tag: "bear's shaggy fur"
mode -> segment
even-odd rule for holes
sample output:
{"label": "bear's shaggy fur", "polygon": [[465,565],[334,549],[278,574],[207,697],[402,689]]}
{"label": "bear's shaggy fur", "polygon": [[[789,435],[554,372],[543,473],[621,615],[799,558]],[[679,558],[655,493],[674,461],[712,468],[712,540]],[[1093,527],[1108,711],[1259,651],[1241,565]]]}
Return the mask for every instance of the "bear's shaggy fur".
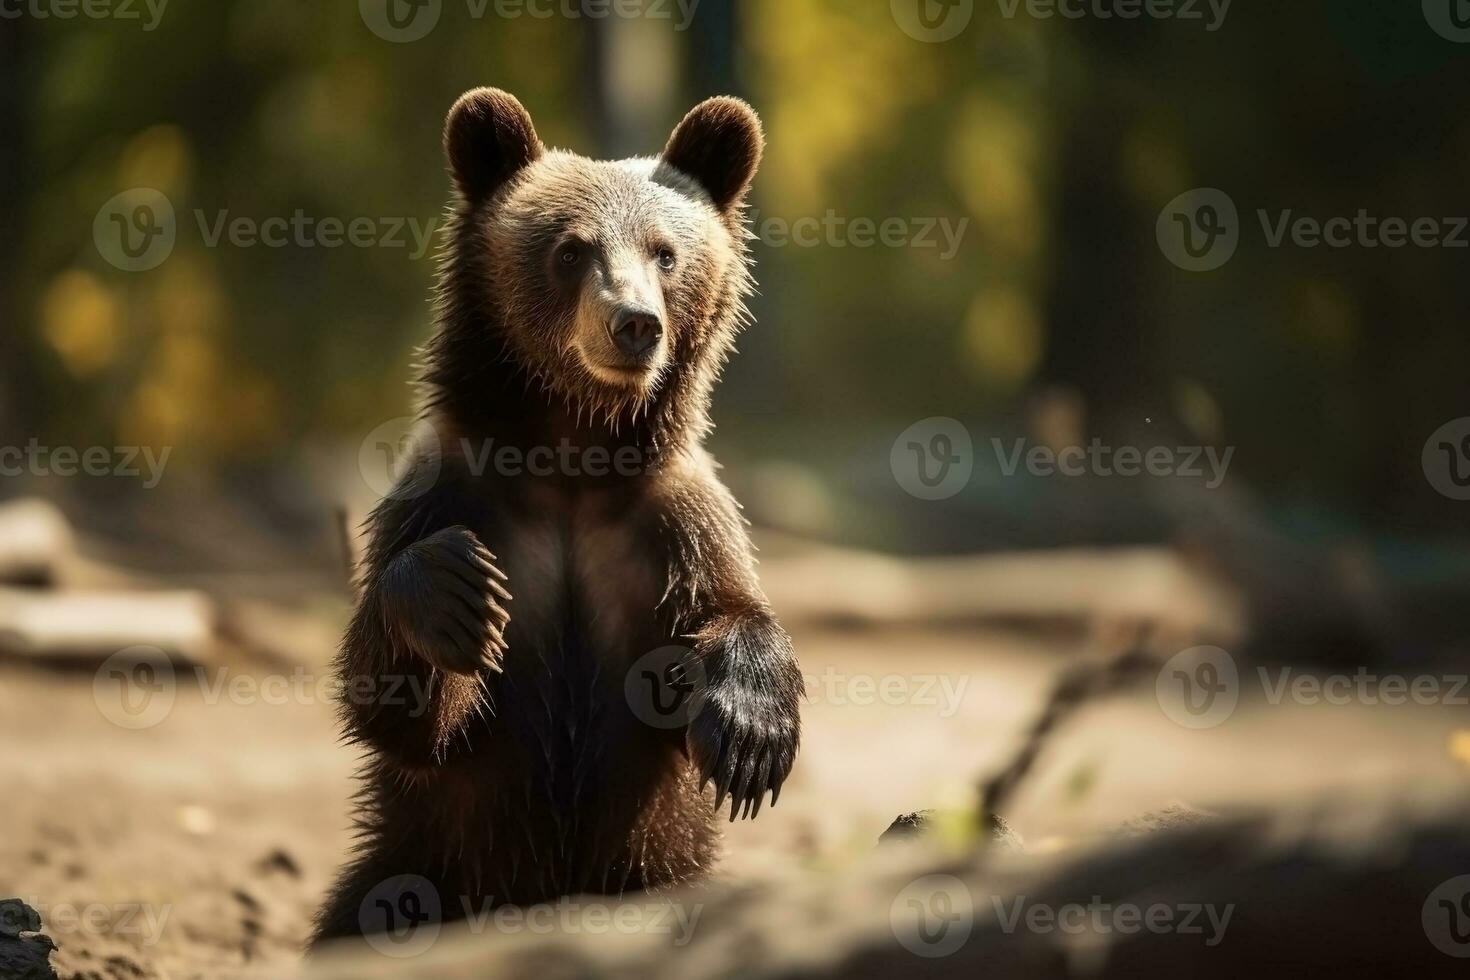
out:
{"label": "bear's shaggy fur", "polygon": [[[754,111],[736,98],[711,99],[689,112],[658,157],[604,163],[543,147],[523,106],[507,92],[482,88],[465,94],[450,111],[444,141],[456,192],[442,258],[435,331],[421,371],[426,429],[393,493],[372,513],[356,611],[338,657],[346,735],[369,750],[360,814],[361,845],[320,914],[314,942],[390,929],[375,907],[453,918],[500,904],[531,904],[581,892],[611,894],[678,883],[707,872],[717,854],[716,810],[729,798],[730,819],[757,813],[768,790],[773,803],[798,751],[801,679],[790,645],[757,583],[744,522],[703,447],[712,388],[742,322],[751,283],[743,211],[764,139]],[[685,698],[673,724],[651,722],[629,669],[670,645],[688,649],[648,675]]]}

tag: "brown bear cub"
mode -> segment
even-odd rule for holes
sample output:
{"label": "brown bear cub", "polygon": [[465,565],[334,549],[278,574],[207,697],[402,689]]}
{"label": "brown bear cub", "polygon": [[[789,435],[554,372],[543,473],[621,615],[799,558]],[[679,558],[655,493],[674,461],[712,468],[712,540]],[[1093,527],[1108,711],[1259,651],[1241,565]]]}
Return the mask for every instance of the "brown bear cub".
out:
{"label": "brown bear cub", "polygon": [[731,818],[756,815],[768,790],[774,801],[797,756],[802,682],[790,643],[757,583],[745,523],[704,448],[711,391],[742,323],[751,283],[743,204],[762,153],[763,129],[750,107],[733,97],[707,100],[680,122],[660,156],[603,163],[543,146],[524,107],[507,92],[480,88],[461,97],[449,113],[444,140],[456,192],[441,262],[436,332],[426,348],[421,378],[429,437],[420,438],[395,489],[370,517],[359,602],[339,654],[346,736],[370,750],[359,820],[363,844],[319,915],[314,941],[393,930],[393,913],[450,920],[502,904],[533,904],[576,893],[616,894],[678,883],[709,870],[717,851],[716,813],[728,797]]}

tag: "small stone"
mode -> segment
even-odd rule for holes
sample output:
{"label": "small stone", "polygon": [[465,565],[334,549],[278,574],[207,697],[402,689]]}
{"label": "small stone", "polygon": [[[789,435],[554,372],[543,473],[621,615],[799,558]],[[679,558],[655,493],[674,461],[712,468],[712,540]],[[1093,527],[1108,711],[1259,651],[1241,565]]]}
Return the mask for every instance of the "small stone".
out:
{"label": "small stone", "polygon": [[282,849],[276,849],[256,863],[256,869],[263,874],[281,873],[293,878],[300,878],[303,872],[295,859],[286,851]]}
{"label": "small stone", "polygon": [[[898,840],[910,840],[922,837],[934,830],[934,810],[923,810],[900,815],[879,838],[880,845]],[[1024,839],[1001,817],[994,813],[985,815],[984,826],[988,844],[999,845],[1006,849],[1020,852],[1025,850]]]}
{"label": "small stone", "polygon": [[19,899],[0,899],[0,937],[11,939],[19,939],[23,933],[32,933],[39,932],[42,926],[39,914],[33,909]]}
{"label": "small stone", "polygon": [[929,827],[932,810],[924,810],[899,815],[893,822],[888,829],[883,832],[879,839],[880,844],[898,840],[912,839],[922,836]]}
{"label": "small stone", "polygon": [[8,980],[58,980],[49,962],[51,954],[58,948],[48,936],[38,934],[42,926],[40,916],[35,910],[18,899],[0,900],[0,976]]}

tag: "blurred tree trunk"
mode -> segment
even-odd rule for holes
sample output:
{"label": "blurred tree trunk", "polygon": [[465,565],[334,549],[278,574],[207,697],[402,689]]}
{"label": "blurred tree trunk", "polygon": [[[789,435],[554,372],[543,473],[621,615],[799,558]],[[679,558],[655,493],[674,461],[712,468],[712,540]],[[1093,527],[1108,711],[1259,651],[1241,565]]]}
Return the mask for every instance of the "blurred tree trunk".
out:
{"label": "blurred tree trunk", "polygon": [[0,119],[0,173],[5,175],[3,191],[0,195],[0,227],[6,230],[0,237],[0,267],[7,271],[0,278],[0,445],[12,445],[25,441],[20,437],[32,420],[18,413],[33,400],[20,390],[23,379],[22,367],[29,363],[23,352],[27,319],[20,307],[20,270],[25,267],[23,251],[29,219],[25,211],[32,192],[31,175],[28,165],[29,122],[26,116],[33,102],[29,80],[34,74],[26,62],[24,43],[32,28],[31,17],[8,20],[0,36]]}
{"label": "blurred tree trunk", "polygon": [[737,37],[737,20],[734,0],[703,0],[689,28],[687,43],[684,48],[687,86],[694,101],[719,94],[742,95],[736,71]]}
{"label": "blurred tree trunk", "polygon": [[1128,65],[1149,65],[1156,32],[1140,22],[1129,23],[1126,31],[1097,20],[1069,25],[1074,42],[1066,53],[1072,89],[1059,93],[1058,166],[1051,235],[1054,246],[1050,293],[1046,300],[1049,341],[1042,369],[1043,383],[1073,390],[1083,398],[1090,432],[1101,436],[1170,414],[1163,351],[1164,326],[1157,288],[1156,265],[1162,261],[1154,235],[1155,216],[1141,205],[1126,176],[1127,142],[1140,109]]}
{"label": "blurred tree trunk", "polygon": [[586,55],[582,60],[584,74],[583,89],[587,96],[584,106],[590,130],[595,138],[599,155],[610,155],[621,140],[620,134],[625,128],[620,117],[622,100],[614,89],[611,74],[612,48],[615,42],[614,32],[607,18],[582,18],[581,22],[584,26],[583,39]]}
{"label": "blurred tree trunk", "polygon": [[[651,17],[609,17],[583,18],[585,43],[587,50],[585,88],[590,98],[583,104],[590,115],[588,127],[598,141],[597,153],[604,158],[619,158],[656,153],[667,136],[677,109],[674,103],[679,87],[666,76],[681,74],[679,60],[688,32],[675,31],[676,20]],[[706,13],[701,7],[696,22]]]}
{"label": "blurred tree trunk", "polygon": [[[738,22],[734,0],[702,0],[689,24],[681,31],[678,20],[609,17],[584,18],[585,78],[589,129],[594,133],[600,154],[611,157],[651,153],[673,120],[694,103],[715,94],[743,94],[737,79],[736,63]],[[675,78],[663,80],[653,66],[666,62]],[[640,82],[651,79],[656,92]]]}

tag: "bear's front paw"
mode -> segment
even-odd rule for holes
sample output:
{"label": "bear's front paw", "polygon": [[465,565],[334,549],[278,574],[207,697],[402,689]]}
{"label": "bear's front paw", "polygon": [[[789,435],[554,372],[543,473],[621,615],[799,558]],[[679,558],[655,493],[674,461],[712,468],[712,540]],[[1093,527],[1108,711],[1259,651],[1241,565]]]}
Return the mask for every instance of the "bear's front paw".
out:
{"label": "bear's front paw", "polygon": [[512,597],[505,587],[506,577],[494,564],[494,558],[471,530],[457,525],[438,532],[409,546],[388,565],[381,582],[384,612],[389,630],[399,636],[408,648],[434,666],[454,673],[473,674],[484,669],[498,672],[506,648],[504,632],[510,616],[505,607]]}
{"label": "bear's front paw", "polygon": [[[713,779],[716,793],[715,806],[718,811],[727,795],[731,798],[730,820],[757,815],[768,790],[773,806],[798,754],[800,735],[799,703],[804,687],[785,632],[772,622],[755,627],[728,631],[700,660],[705,676],[687,732],[688,747],[704,786]],[[711,640],[708,630],[702,639]]]}

